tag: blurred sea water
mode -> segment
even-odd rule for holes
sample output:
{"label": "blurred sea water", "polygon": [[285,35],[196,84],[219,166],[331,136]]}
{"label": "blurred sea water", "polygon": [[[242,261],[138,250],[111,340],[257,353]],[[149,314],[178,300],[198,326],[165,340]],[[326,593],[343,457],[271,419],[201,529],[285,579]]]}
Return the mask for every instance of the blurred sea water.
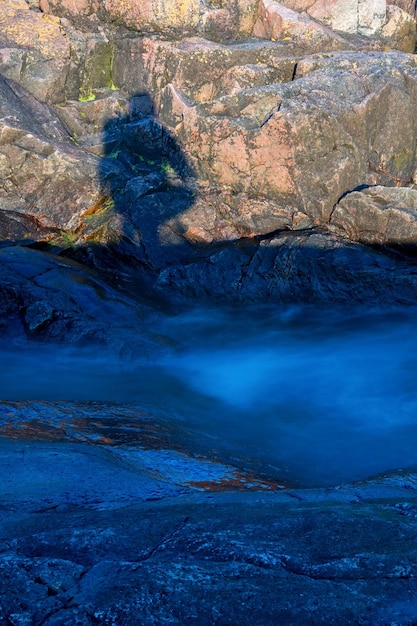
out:
{"label": "blurred sea water", "polygon": [[325,486],[363,479],[381,472],[417,465],[417,332],[416,311],[409,309],[387,311],[295,306],[283,308],[197,308],[166,317],[157,333],[172,339],[172,347],[161,357],[125,361],[96,350],[43,345],[3,348],[0,354],[0,400],[108,401],[115,403],[136,403],[166,412],[200,432],[209,433],[223,450],[240,458],[255,459],[268,474],[304,486]]}

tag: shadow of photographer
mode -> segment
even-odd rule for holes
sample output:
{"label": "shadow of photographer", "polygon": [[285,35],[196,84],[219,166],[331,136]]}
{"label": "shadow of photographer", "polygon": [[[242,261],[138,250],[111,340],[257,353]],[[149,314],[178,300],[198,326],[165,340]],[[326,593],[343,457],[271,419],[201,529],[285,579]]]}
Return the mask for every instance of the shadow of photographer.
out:
{"label": "shadow of photographer", "polygon": [[172,264],[180,264],[193,254],[193,247],[183,235],[186,228],[181,222],[180,216],[195,203],[196,176],[174,135],[158,118],[154,101],[149,92],[142,92],[130,97],[124,113],[116,113],[105,120],[101,135],[101,157],[98,164],[98,177],[102,195],[101,200],[83,215],[83,244],[66,250],[66,255],[77,261],[105,272],[110,279],[114,278],[130,291],[147,295],[152,299],[156,296],[154,286],[162,269]]}

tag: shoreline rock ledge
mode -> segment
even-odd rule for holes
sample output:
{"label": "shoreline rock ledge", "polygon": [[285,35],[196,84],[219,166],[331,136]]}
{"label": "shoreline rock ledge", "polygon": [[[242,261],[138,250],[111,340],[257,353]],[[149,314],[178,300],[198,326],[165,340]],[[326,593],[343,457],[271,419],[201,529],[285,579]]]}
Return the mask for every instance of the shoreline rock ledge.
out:
{"label": "shoreline rock ledge", "polygon": [[171,624],[278,624],[409,624],[416,620],[417,553],[414,545],[417,525],[416,468],[380,476],[365,482],[322,489],[283,488],[277,484],[259,483],[221,463],[212,461],[199,454],[197,441],[162,418],[143,411],[137,406],[122,406],[109,403],[48,403],[0,402],[0,467],[3,478],[0,485],[0,624],[30,624],[36,626],[92,625]]}

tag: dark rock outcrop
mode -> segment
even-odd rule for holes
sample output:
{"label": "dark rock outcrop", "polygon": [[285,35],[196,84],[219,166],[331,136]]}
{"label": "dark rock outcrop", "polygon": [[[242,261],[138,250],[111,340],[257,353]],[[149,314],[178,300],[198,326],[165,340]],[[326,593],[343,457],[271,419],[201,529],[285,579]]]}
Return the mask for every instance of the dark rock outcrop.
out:
{"label": "dark rock outcrop", "polygon": [[151,338],[147,329],[159,316],[153,309],[117,289],[117,279],[113,287],[97,273],[68,260],[46,252],[23,247],[0,248],[1,269],[0,278],[1,297],[0,302],[0,326],[3,346],[13,345],[14,340],[52,341],[71,345],[98,345],[114,354],[137,356],[155,355],[158,351],[158,346]]}
{"label": "dark rock outcrop", "polygon": [[188,297],[219,301],[286,303],[296,302],[347,303],[355,302],[370,305],[415,304],[417,295],[416,267],[414,260],[406,260],[397,254],[370,248],[323,232],[308,231],[295,233],[283,233],[274,237],[256,241],[251,240],[232,247],[217,247],[203,257],[184,264],[171,265],[161,272],[157,284],[162,293],[171,293],[174,299],[178,293],[185,293]]}

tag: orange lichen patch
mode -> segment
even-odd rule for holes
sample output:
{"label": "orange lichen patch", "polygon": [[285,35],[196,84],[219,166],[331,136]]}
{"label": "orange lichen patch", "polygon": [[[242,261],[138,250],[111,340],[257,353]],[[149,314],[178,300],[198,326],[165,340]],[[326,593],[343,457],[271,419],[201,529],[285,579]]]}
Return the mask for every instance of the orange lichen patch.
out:
{"label": "orange lichen patch", "polygon": [[[3,0],[0,6],[0,30],[2,34],[10,43],[27,48],[29,50],[35,50],[49,59],[60,59],[69,58],[70,54],[70,45],[58,20],[47,18],[41,14],[33,11],[29,11],[28,3],[14,0]],[[30,63],[30,54],[27,59]]]}
{"label": "orange lichen patch", "polygon": [[92,445],[107,446],[124,446],[138,448],[145,450],[151,450],[170,449],[177,452],[187,452],[183,445],[176,443],[173,436],[169,437],[169,433],[160,432],[158,425],[136,423],[132,424],[102,424],[92,423],[84,419],[63,421],[57,424],[49,419],[44,421],[31,421],[6,424],[0,427],[0,436],[22,440],[55,441],[80,442]]}
{"label": "orange lichen patch", "polygon": [[230,476],[226,476],[220,479],[203,481],[190,481],[186,485],[200,490],[212,492],[235,491],[257,491],[261,490],[266,491],[275,491],[289,488],[289,486],[272,479],[264,479],[256,475],[252,472],[245,473],[234,470]]}
{"label": "orange lichen patch", "polygon": [[135,407],[127,408],[115,407],[111,410],[106,404],[93,403],[60,405],[59,409],[52,403],[5,403],[4,413],[0,414],[0,436],[15,440],[55,443],[60,442],[76,443],[105,448],[113,454],[158,480],[165,481],[194,490],[213,492],[238,491],[276,491],[290,487],[254,469],[253,459],[241,459],[238,465],[222,459],[222,454],[211,447],[198,455],[193,450],[200,444],[189,431],[178,425],[164,423],[162,419],[140,418]]}
{"label": "orange lichen patch", "polygon": [[114,441],[111,438],[107,437],[103,436],[105,437],[101,437],[95,440],[94,443],[96,443],[104,445],[108,445],[112,446],[116,445]]}
{"label": "orange lichen patch", "polygon": [[69,437],[65,430],[34,422],[29,423],[19,424],[11,424],[0,427],[0,436],[7,437],[13,439],[26,440],[49,441],[71,441],[71,437]]}
{"label": "orange lichen patch", "polygon": [[[82,417],[76,417],[72,415],[64,416],[58,415],[56,419],[50,417],[40,420],[30,420],[11,424],[0,427],[0,434],[21,439],[37,437],[44,440],[43,432],[51,433],[48,440],[53,440],[52,432],[59,433],[59,440],[84,442],[94,445],[131,446],[149,450],[169,449],[182,452],[186,449],[176,441],[178,437],[178,429],[157,423],[143,420],[130,421],[125,415],[121,415],[120,419],[114,418],[97,421]],[[6,416],[12,420],[16,416],[10,413]],[[147,413],[142,413],[146,417]]]}
{"label": "orange lichen patch", "polygon": [[94,204],[82,213],[80,217],[85,217],[94,215],[98,214],[102,212],[108,208],[109,203],[112,203],[112,196],[104,195]]}

